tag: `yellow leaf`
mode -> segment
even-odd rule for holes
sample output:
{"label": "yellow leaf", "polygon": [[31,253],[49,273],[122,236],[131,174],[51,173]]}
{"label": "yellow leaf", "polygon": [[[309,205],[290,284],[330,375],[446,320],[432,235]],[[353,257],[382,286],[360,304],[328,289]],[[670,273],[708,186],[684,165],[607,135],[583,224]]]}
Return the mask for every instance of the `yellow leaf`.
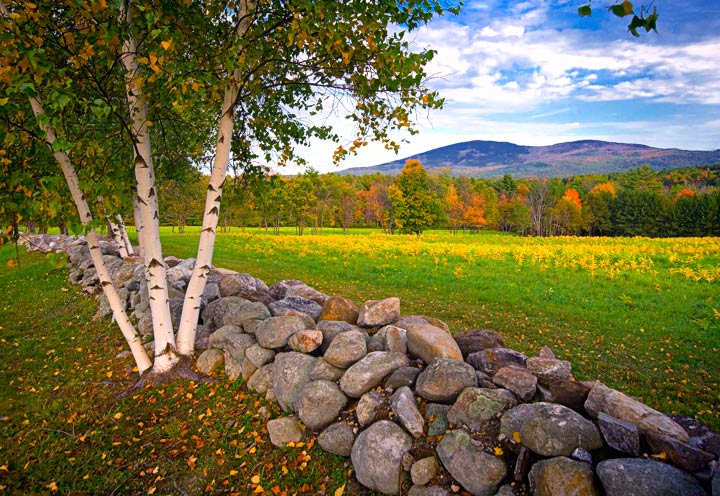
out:
{"label": "yellow leaf", "polygon": [[503,449],[499,447],[494,447],[493,451],[495,456],[502,456],[504,453]]}
{"label": "yellow leaf", "polygon": [[250,454],[254,454],[256,452],[256,448],[254,445],[249,451]]}
{"label": "yellow leaf", "polygon": [[229,474],[230,476],[234,476],[238,474],[238,471],[236,470],[230,470]]}
{"label": "yellow leaf", "polygon": [[255,493],[261,493],[265,492],[264,488],[261,486],[257,486],[257,487],[254,492]]}
{"label": "yellow leaf", "polygon": [[0,467],[0,471],[3,471],[8,472],[9,470],[7,465],[6,464],[1,466]]}
{"label": "yellow leaf", "polygon": [[123,417],[123,413],[121,412],[119,412],[114,415],[114,419],[118,420],[122,418]]}
{"label": "yellow leaf", "polygon": [[161,45],[164,50],[169,50],[169,49],[172,45],[172,41],[170,40],[166,41],[162,41],[161,44]]}
{"label": "yellow leaf", "polygon": [[343,485],[336,489],[334,493],[334,496],[341,496],[344,494],[345,484],[343,484]]}
{"label": "yellow leaf", "polygon": [[254,475],[253,477],[252,475],[251,482],[253,484],[259,484],[260,480],[260,479],[259,475]]}
{"label": "yellow leaf", "polygon": [[516,443],[520,443],[521,442],[520,433],[516,431],[514,432],[513,433],[513,439]]}
{"label": "yellow leaf", "polygon": [[108,378],[111,378],[113,374],[113,372],[112,371],[108,371],[106,374],[107,379]]}
{"label": "yellow leaf", "polygon": [[56,492],[58,489],[56,482],[52,481],[49,485],[45,486],[52,492]]}
{"label": "yellow leaf", "polygon": [[154,494],[157,489],[155,486],[154,486],[149,489],[147,494],[151,495]]}

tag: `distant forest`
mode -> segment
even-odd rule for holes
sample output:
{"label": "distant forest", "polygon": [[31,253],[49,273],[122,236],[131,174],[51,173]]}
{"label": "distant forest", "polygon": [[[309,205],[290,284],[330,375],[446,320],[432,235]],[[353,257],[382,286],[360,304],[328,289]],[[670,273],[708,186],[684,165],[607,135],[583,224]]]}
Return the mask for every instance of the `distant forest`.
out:
{"label": "distant forest", "polygon": [[[493,230],[540,236],[565,235],[674,237],[675,236],[720,236],[720,165],[657,171],[645,166],[625,172],[547,179],[515,179],[509,175],[496,179],[453,177],[447,172],[427,172],[418,161],[409,161],[400,175],[392,176],[378,174],[357,176],[318,173],[312,170],[298,176],[286,177],[261,172],[239,176],[225,185],[220,226],[263,227],[269,232],[277,232],[281,226],[295,226],[297,234],[316,233],[326,227],[344,228],[373,227],[389,232],[421,233],[424,229],[449,229],[455,231]],[[198,224],[207,179],[199,175],[191,180],[167,181],[161,185],[161,221],[166,225],[173,225],[182,231],[185,225]]]}

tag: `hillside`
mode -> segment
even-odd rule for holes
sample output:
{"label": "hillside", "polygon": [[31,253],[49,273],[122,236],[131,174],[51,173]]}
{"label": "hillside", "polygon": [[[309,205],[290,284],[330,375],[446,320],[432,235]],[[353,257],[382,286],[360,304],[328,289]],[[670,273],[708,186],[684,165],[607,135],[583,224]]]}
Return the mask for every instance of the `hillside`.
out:
{"label": "hillside", "polygon": [[454,176],[484,177],[489,178],[510,174],[515,177],[560,177],[587,174],[625,171],[648,163],[654,169],[667,169],[714,164],[720,162],[720,150],[708,151],[696,151],[656,148],[644,145],[618,143],[593,140],[584,140],[545,146],[523,146],[506,142],[484,141],[477,140],[446,146],[408,157],[372,167],[357,167],[338,171],[339,174],[361,175],[377,173],[392,175],[400,173],[407,159],[418,159],[427,170],[447,169]]}

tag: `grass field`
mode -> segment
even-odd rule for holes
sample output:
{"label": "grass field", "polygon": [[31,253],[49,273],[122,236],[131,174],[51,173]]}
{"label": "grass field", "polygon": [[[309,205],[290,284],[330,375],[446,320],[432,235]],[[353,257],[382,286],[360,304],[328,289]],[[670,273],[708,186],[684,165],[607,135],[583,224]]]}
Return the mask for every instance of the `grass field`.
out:
{"label": "grass field", "polygon": [[[248,272],[270,283],[287,278],[299,278],[327,293],[346,295],[359,304],[365,300],[399,295],[404,313],[432,314],[448,322],[454,332],[483,327],[501,332],[508,346],[531,355],[546,343],[561,357],[570,360],[579,379],[598,379],[639,397],[659,410],[691,414],[720,430],[719,366],[720,330],[720,242],[717,238],[670,240],[568,238],[532,239],[495,234],[461,235],[430,233],[419,237],[360,232],[345,235],[329,230],[318,236],[273,235],[235,229],[218,237],[214,265]],[[364,494],[352,480],[349,462],[321,451],[310,437],[305,445],[279,450],[270,445],[259,409],[264,406],[275,417],[278,408],[245,391],[241,383],[196,384],[179,382],[160,388],[144,389],[123,400],[113,399],[136,379],[120,333],[111,322],[92,322],[96,302],[67,283],[67,274],[38,254],[22,255],[19,268],[7,265],[15,253],[12,246],[0,247],[0,494],[200,494],[316,494],[320,488],[330,495],[343,486],[346,494]],[[194,256],[199,233],[171,234],[169,228],[163,232],[165,255]]]}

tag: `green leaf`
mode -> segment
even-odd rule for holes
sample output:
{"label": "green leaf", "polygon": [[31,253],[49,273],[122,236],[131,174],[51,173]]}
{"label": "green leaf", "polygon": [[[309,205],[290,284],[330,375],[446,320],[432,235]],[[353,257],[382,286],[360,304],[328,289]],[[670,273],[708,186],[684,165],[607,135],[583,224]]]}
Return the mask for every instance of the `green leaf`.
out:
{"label": "green leaf", "polygon": [[631,22],[628,26],[628,29],[634,37],[639,37],[639,33],[637,32],[637,28],[644,27],[645,27],[645,23],[643,19],[639,18],[638,16],[634,16]]}
{"label": "green leaf", "polygon": [[592,9],[590,4],[586,5],[585,5],[578,8],[578,13],[580,17],[587,17],[592,16]]}
{"label": "green leaf", "polygon": [[623,3],[610,6],[609,9],[612,13],[619,17],[624,17],[633,14],[634,10],[633,9],[633,4],[627,0],[624,0]]}
{"label": "green leaf", "polygon": [[69,153],[72,148],[72,144],[68,142],[61,139],[57,139],[57,140],[53,142],[52,148],[53,152],[60,152]]}

